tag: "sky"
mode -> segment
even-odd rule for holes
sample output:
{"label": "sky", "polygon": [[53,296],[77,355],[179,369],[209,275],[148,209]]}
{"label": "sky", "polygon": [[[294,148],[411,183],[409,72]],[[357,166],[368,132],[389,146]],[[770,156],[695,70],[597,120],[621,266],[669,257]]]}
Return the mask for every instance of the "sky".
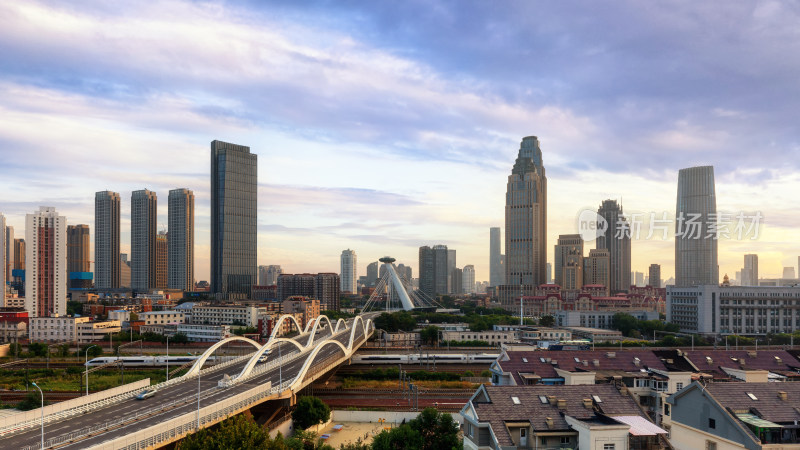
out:
{"label": "sky", "polygon": [[[719,246],[720,274],[734,275],[743,265],[743,253],[758,253],[761,277],[780,276],[785,265],[797,267],[800,177],[800,82],[800,2],[727,2],[541,1],[269,2],[105,1],[60,2],[0,0],[0,211],[21,236],[25,214],[52,205],[72,224],[94,224],[94,192],[109,189],[122,195],[122,252],[130,251],[130,192],[148,187],[159,195],[159,228],[167,229],[167,191],[187,187],[196,194],[196,279],[209,279],[209,228],[210,142],[215,139],[249,146],[258,156],[258,264],[280,264],[286,273],[337,271],[342,249],[355,249],[362,275],[368,263],[388,254],[416,269],[419,245],[445,244],[457,250],[457,267],[474,264],[477,280],[489,280],[489,227],[504,226],[505,187],[523,136],[539,136],[548,180],[548,261],[559,234],[575,233],[580,210],[597,208],[604,199],[619,199],[626,213],[675,214],[678,169],[699,165],[714,165],[718,211],[763,215],[757,239],[721,239]],[[641,239],[632,241],[632,270],[645,272],[651,263],[661,264],[664,280],[674,275],[673,239]]]}

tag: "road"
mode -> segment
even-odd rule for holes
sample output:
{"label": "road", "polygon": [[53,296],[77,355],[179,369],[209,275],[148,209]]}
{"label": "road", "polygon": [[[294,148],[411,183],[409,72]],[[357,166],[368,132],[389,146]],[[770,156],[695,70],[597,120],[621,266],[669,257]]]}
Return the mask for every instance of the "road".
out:
{"label": "road", "polygon": [[[281,368],[277,367],[227,389],[218,389],[218,383],[226,373],[233,377],[241,371],[246,361],[215,372],[205,377],[201,375],[199,383],[194,379],[164,388],[153,397],[140,401],[131,399],[79,416],[70,417],[56,423],[45,425],[45,440],[108,422],[114,422],[124,418],[127,422],[119,427],[76,442],[58,447],[73,449],[89,447],[123,435],[129,434],[197,410],[198,388],[200,399],[200,406],[203,407],[269,382],[276,386],[282,378],[285,381],[297,375],[305,360],[304,356],[284,364]],[[23,432],[3,437],[2,448],[21,448],[31,445],[37,445],[41,439],[41,428],[34,428]],[[338,346],[328,345],[318,355],[316,361],[322,361],[326,358],[343,352]],[[298,351],[294,345],[282,343],[279,350],[282,355],[287,355]],[[178,399],[186,401],[167,410],[159,411],[163,405]],[[340,334],[335,338],[346,346],[350,333],[350,329]],[[315,340],[330,335],[330,330],[326,327]],[[295,337],[301,344],[305,344],[308,335]],[[279,352],[276,346],[270,357],[277,358]],[[360,324],[355,338],[362,336]]]}

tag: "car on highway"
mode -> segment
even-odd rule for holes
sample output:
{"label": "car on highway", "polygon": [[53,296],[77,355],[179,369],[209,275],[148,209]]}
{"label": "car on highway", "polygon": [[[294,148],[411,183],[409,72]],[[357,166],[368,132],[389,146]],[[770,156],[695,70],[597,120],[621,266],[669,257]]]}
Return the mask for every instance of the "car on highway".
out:
{"label": "car on highway", "polygon": [[157,389],[150,389],[143,391],[136,396],[137,401],[138,400],[144,400],[153,396],[157,393]]}
{"label": "car on highway", "polygon": [[265,362],[272,351],[272,349],[269,349],[261,355],[258,360],[258,363],[262,363]]}

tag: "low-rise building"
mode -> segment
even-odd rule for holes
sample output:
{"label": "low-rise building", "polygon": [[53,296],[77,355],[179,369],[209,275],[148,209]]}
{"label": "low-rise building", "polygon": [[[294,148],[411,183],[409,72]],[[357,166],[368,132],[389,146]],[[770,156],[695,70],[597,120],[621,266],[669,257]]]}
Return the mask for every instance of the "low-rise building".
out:
{"label": "low-rise building", "polygon": [[419,332],[409,332],[399,331],[397,332],[383,332],[382,338],[386,347],[415,347],[421,343],[421,337]]}
{"label": "low-rise building", "polygon": [[77,343],[85,343],[106,340],[109,334],[115,334],[121,331],[121,322],[113,319],[108,321],[90,321],[77,323],[76,329],[77,331]]}
{"label": "low-rise building", "polygon": [[185,335],[190,342],[217,342],[231,336],[230,326],[226,325],[211,325],[189,324],[178,324],[176,332]]}
{"label": "low-rise building", "polygon": [[31,342],[76,342],[78,339],[78,325],[84,323],[90,322],[92,318],[86,317],[58,316],[52,317],[33,317],[29,319],[29,338]]}
{"label": "low-rise building", "polygon": [[23,308],[4,307],[0,309],[0,342],[15,342],[27,335],[29,319],[28,312]]}
{"label": "low-rise building", "polygon": [[641,411],[632,397],[611,385],[598,385],[589,390],[584,386],[489,386],[481,385],[461,412],[464,422],[464,450],[549,449],[616,450],[665,448],[663,437],[668,432],[650,421]]}
{"label": "low-rise building", "polygon": [[800,408],[800,383],[706,383],[696,382],[667,398],[667,408],[664,419],[664,426],[669,428],[671,443],[676,450],[711,449],[800,449]]}
{"label": "low-rise building", "polygon": [[587,339],[593,342],[617,342],[621,340],[625,340],[625,338],[620,331],[599,328],[583,327],[562,327],[567,330],[570,331],[575,339]]}
{"label": "low-rise building", "polygon": [[185,323],[185,314],[181,311],[167,310],[165,311],[152,311],[139,314],[139,319],[144,321],[146,325],[152,325],[178,323]]}
{"label": "low-rise building", "polygon": [[[592,311],[560,311],[553,314],[555,320],[555,324],[560,327],[581,327],[588,328],[609,329],[613,329],[613,317],[619,311]],[[654,310],[628,310],[623,312],[632,316],[639,320],[658,320],[660,317],[659,312]]]}
{"label": "low-rise building", "polygon": [[289,298],[282,302],[281,314],[293,314],[302,319],[299,323],[304,327],[312,320],[316,319],[320,314],[320,300],[312,299],[305,297],[299,297],[295,296]]}
{"label": "low-rise building", "polygon": [[483,341],[488,343],[493,346],[499,345],[516,341],[518,340],[518,331],[503,331],[488,330],[477,332],[469,331],[442,331],[441,333],[443,342],[449,342],[454,341],[458,342],[465,341]]}
{"label": "low-rise building", "polygon": [[235,305],[203,305],[193,307],[191,311],[191,320],[193,324],[240,326],[244,326],[253,327],[257,326],[259,318],[267,314],[266,308],[262,307]]}

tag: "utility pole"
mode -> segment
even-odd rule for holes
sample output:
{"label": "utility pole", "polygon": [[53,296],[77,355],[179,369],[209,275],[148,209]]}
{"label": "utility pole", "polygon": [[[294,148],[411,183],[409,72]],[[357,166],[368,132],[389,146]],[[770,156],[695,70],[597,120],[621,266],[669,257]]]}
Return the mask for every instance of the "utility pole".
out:
{"label": "utility pole", "polygon": [[521,282],[520,287],[520,327],[522,327],[523,323],[523,286]]}

